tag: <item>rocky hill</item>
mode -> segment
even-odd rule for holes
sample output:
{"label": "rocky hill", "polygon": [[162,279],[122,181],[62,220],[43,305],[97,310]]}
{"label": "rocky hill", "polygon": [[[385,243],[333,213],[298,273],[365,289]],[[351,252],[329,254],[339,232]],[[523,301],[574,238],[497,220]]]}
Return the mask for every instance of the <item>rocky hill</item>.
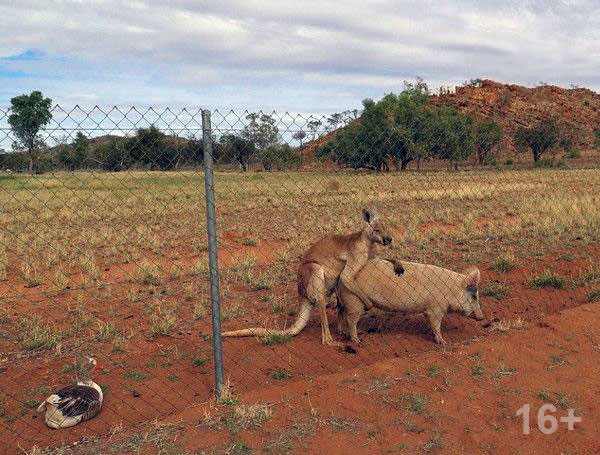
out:
{"label": "rocky hill", "polygon": [[[542,118],[553,117],[565,125],[573,134],[574,143],[584,157],[594,153],[594,131],[600,127],[600,94],[585,88],[575,88],[567,89],[550,85],[543,85],[532,88],[510,84],[505,84],[489,80],[481,80],[473,83],[457,87],[454,93],[431,96],[430,103],[434,105],[451,104],[461,111],[470,113],[477,118],[492,119],[502,125],[504,136],[497,152],[500,159],[512,158],[516,161],[527,161],[532,158],[527,154],[517,154],[513,146],[512,135],[519,126],[530,126]],[[300,150],[309,166],[314,163],[314,153],[317,147],[335,137],[335,131],[305,145]]]}

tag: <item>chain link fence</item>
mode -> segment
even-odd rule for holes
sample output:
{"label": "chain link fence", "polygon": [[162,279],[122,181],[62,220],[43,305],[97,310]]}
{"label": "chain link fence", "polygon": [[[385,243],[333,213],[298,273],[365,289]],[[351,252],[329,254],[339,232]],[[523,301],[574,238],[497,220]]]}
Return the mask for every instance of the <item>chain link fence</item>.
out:
{"label": "chain link fence", "polygon": [[[517,128],[475,121],[448,109],[419,110],[409,97],[365,105],[365,112],[351,111],[325,116],[231,111],[52,108],[52,120],[39,134],[35,148],[20,147],[8,120],[10,109],[0,109],[0,380],[0,432],[10,454],[21,448],[57,446],[88,436],[109,434],[113,428],[161,418],[211,398],[215,389],[240,393],[272,384],[362,367],[381,360],[442,348],[440,336],[449,348],[533,323],[548,314],[598,299],[600,265],[597,261],[600,220],[598,159],[591,142],[573,143],[554,121]],[[106,394],[101,414],[71,432],[50,431],[35,410],[49,394],[73,381],[75,355],[92,355],[104,367],[92,376]],[[376,306],[366,313],[363,303],[337,279],[344,266],[365,255],[337,238],[317,248],[316,255],[304,256],[312,244],[328,235],[358,233],[351,245],[375,245],[372,255],[396,261],[403,270],[395,270],[391,262],[372,262],[348,275]],[[341,347],[322,345],[321,317],[314,290],[325,293],[332,338]],[[218,339],[219,323],[225,331],[259,327],[271,330],[254,337]],[[303,329],[294,337],[271,332],[291,328],[299,317]],[[299,295],[309,295],[310,318],[300,312]],[[568,153],[575,145],[582,152],[575,157]],[[372,206],[381,214],[374,224]],[[327,278],[319,288],[320,272]],[[360,345],[347,337],[359,336]]]}

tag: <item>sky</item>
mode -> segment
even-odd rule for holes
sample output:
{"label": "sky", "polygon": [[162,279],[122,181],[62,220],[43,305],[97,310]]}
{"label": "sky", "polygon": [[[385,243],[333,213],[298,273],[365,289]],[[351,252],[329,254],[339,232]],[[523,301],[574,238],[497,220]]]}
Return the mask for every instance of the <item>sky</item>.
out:
{"label": "sky", "polygon": [[402,91],[403,81],[423,77],[432,87],[460,84],[472,78],[485,78],[531,86],[544,82],[567,87],[578,84],[600,92],[600,3],[596,0],[542,1],[485,0],[425,1],[348,0],[343,2],[250,0],[218,1],[178,0],[126,1],[104,0],[0,0],[0,106],[8,106],[13,96],[39,89],[62,106],[148,106],[195,107],[325,113],[360,108],[363,98],[380,99],[385,93]]}

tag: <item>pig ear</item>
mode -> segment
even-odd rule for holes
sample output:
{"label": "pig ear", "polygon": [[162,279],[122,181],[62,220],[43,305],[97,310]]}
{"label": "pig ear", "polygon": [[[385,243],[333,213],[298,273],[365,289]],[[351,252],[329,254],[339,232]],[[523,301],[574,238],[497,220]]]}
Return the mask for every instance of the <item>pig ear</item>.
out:
{"label": "pig ear", "polygon": [[480,279],[480,273],[479,269],[475,268],[474,268],[465,273],[465,275],[463,279],[463,283],[465,288],[472,287],[478,287]]}

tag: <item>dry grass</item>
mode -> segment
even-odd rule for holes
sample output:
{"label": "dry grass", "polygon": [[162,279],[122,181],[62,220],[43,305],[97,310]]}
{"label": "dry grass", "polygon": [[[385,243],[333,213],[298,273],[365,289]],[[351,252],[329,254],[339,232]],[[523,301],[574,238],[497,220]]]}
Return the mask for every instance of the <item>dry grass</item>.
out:
{"label": "dry grass", "polygon": [[6,253],[6,248],[4,244],[2,243],[3,239],[3,238],[0,233],[0,281],[3,281],[7,279],[8,259],[8,257]]}
{"label": "dry grass", "polygon": [[524,324],[525,324],[522,318],[517,318],[512,320],[501,320],[495,321],[491,324],[490,329],[495,331],[506,332],[512,329],[519,329],[523,328]]}
{"label": "dry grass", "polygon": [[29,351],[38,351],[49,350],[57,348],[63,336],[63,334],[51,324],[45,322],[37,316],[27,318],[23,318],[19,324],[19,335],[22,348]]}
{"label": "dry grass", "polygon": [[162,280],[162,276],[160,268],[155,264],[147,260],[143,260],[139,265],[139,270],[137,278],[137,283],[153,285],[157,286],[161,284]]}
{"label": "dry grass", "polygon": [[151,325],[150,330],[151,336],[155,337],[162,336],[166,336],[170,335],[173,328],[177,322],[177,318],[174,307],[163,303],[157,302],[153,307],[149,319]]}
{"label": "dry grass", "polygon": [[545,270],[545,271],[532,277],[529,281],[529,286],[532,288],[550,288],[561,289],[565,287],[567,283],[567,279],[564,277],[549,270]]}
{"label": "dry grass", "polygon": [[[362,172],[216,173],[215,178],[218,205],[219,248],[226,259],[221,264],[222,277],[223,307],[223,320],[254,314],[250,308],[260,297],[282,292],[293,293],[298,256],[315,240],[327,234],[355,231],[361,224],[360,209],[367,203],[376,204],[395,233],[390,255],[421,262],[458,266],[457,261],[490,265],[502,274],[517,267],[532,275],[529,258],[557,257],[560,253],[576,251],[581,255],[600,240],[600,171],[596,169],[547,169],[492,172],[476,169],[469,172],[377,173]],[[134,170],[122,173],[60,173],[30,177],[17,175],[9,182],[3,181],[0,198],[0,293],[3,302],[18,302],[20,308],[29,305],[46,318],[11,319],[2,327],[8,350],[41,350],[40,361],[46,361],[51,351],[83,339],[91,344],[97,335],[106,342],[95,344],[101,355],[147,347],[145,334],[166,335],[174,333],[178,311],[169,301],[188,301],[180,309],[196,327],[208,324],[201,298],[207,289],[206,233],[203,221],[203,178],[199,172],[146,172]],[[120,331],[94,325],[94,316],[106,314],[114,326],[130,326],[129,314],[138,314],[142,304],[149,310],[133,339]],[[285,324],[286,300],[271,299],[263,305],[273,326]],[[589,285],[590,300],[597,300],[596,271],[591,264],[588,270],[573,270],[574,282]],[[520,327],[522,320],[505,320],[492,324],[492,330],[505,331]],[[234,256],[241,246],[256,252],[256,256]],[[272,443],[274,447],[297,439],[283,436]],[[513,280],[512,299],[521,298]],[[45,294],[49,291],[62,292],[55,300]],[[163,293],[159,307],[151,304]],[[335,180],[335,189],[325,186]],[[57,327],[68,327],[68,332],[61,332]],[[117,314],[108,315],[111,306]]]}

